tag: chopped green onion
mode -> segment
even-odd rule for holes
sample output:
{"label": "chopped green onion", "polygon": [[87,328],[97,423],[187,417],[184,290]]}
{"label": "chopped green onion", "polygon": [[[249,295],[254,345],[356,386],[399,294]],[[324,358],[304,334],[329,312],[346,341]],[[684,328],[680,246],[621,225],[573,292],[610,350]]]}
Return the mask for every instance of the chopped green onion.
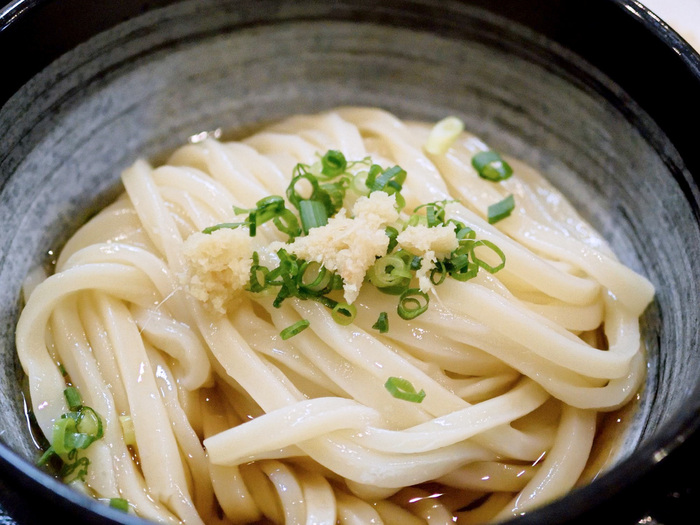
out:
{"label": "chopped green onion", "polygon": [[347,189],[350,183],[350,179],[346,177],[335,182],[331,182],[323,184],[320,187],[322,192],[324,192],[323,199],[324,202],[327,206],[327,212],[329,216],[335,215],[343,205]]}
{"label": "chopped green onion", "polygon": [[250,270],[249,284],[247,289],[254,293],[261,292],[269,287],[267,280],[267,275],[270,273],[268,268],[259,264],[259,256],[257,252],[253,252],[252,259],[252,264]]}
{"label": "chopped green onion", "polygon": [[389,327],[388,320],[388,316],[387,312],[381,312],[378,317],[377,321],[375,323],[372,328],[379,331],[380,333],[384,333],[388,332]]}
{"label": "chopped green onion", "polygon": [[360,195],[367,195],[371,192],[367,185],[367,181],[368,171],[364,170],[356,173],[353,177],[351,183],[351,187],[354,192]]}
{"label": "chopped green onion", "polygon": [[308,234],[310,229],[316,227],[325,226],[328,222],[328,216],[325,205],[319,201],[313,200],[301,200],[299,208],[302,227],[305,234]]}
{"label": "chopped green onion", "polygon": [[435,155],[440,155],[444,154],[464,130],[464,123],[458,118],[454,116],[450,116],[438,121],[431,130],[425,145],[425,150],[429,153]]}
{"label": "chopped green onion", "polygon": [[489,224],[493,224],[509,216],[515,207],[515,203],[514,196],[511,194],[502,200],[489,206],[487,214]]}
{"label": "chopped green onion", "polygon": [[281,210],[279,214],[272,219],[274,224],[281,232],[286,234],[293,238],[299,236],[301,233],[301,229],[298,221],[292,210],[286,209]]}
{"label": "chopped green onion", "polygon": [[436,267],[431,270],[430,275],[430,280],[433,285],[440,285],[446,279],[447,275],[447,270],[444,262],[439,260],[436,263]]}
{"label": "chopped green onion", "polygon": [[43,466],[47,464],[51,458],[55,456],[55,452],[53,448],[54,447],[49,447],[36,462],[37,467],[38,466]]}
{"label": "chopped green onion", "polygon": [[420,222],[425,220],[425,217],[414,213],[414,214],[411,215],[406,223],[406,226],[416,226],[422,223]]}
{"label": "chopped green onion", "polygon": [[[403,292],[400,297],[397,312],[402,319],[409,320],[416,318],[427,310],[429,302],[429,296],[424,292],[417,288],[412,288]],[[423,299],[424,303],[420,300]]]}
{"label": "chopped green onion", "polygon": [[413,257],[410,264],[410,268],[412,271],[416,271],[420,269],[422,266],[422,258],[419,256],[413,256]]}
{"label": "chopped green onion", "polygon": [[[286,190],[286,198],[296,210],[288,209],[283,197],[272,195],[259,200],[253,209],[233,208],[236,215],[249,214],[244,222],[218,224],[203,231],[210,233],[221,228],[249,227],[251,237],[261,225],[271,219],[280,231],[290,236],[290,242],[297,236],[309,233],[310,229],[325,226],[343,205],[347,189],[352,188],[356,193],[365,195],[374,191],[383,191],[396,197],[396,210],[400,211],[407,205],[401,193],[407,174],[399,165],[385,169],[367,157],[360,161],[348,162],[340,151],[330,150],[312,165],[298,163],[293,170],[292,179]],[[460,282],[473,278],[481,268],[493,273],[504,267],[505,257],[500,249],[488,241],[477,241],[475,231],[457,219],[446,219],[446,205],[452,200],[443,200],[420,205],[396,226],[386,226],[384,232],[388,238],[386,254],[377,258],[364,277],[383,293],[399,296],[397,311],[400,317],[409,321],[427,311],[430,296],[417,288],[409,288],[423,264],[421,257],[397,246],[399,230],[418,225],[435,227],[452,223],[459,246],[448,257],[437,260],[429,273],[430,282],[434,285],[442,284],[449,275]],[[328,295],[344,287],[344,279],[318,262],[303,260],[281,248],[277,253],[280,262],[273,269],[260,265],[258,252],[253,253],[247,290],[255,293],[277,288],[272,305],[278,309],[287,298],[317,301],[332,310],[331,315],[338,324],[345,325],[352,323],[357,313],[356,307],[333,299]],[[473,157],[473,164],[488,178],[496,172],[499,181],[511,175],[512,169],[494,152],[484,152]],[[489,215],[490,223],[507,216],[514,207],[513,195],[495,207],[495,220]],[[279,333],[285,340],[309,327],[309,321],[302,320]],[[382,311],[373,327],[384,334],[388,329],[388,315]],[[490,249],[501,261],[494,263],[494,256],[485,258],[476,251],[480,246]],[[364,168],[353,175],[347,170],[359,164]]]}
{"label": "chopped green onion", "polygon": [[346,170],[347,164],[346,158],[342,152],[335,150],[330,150],[321,158],[322,168],[322,174],[328,177],[334,177],[342,174]]}
{"label": "chopped green onion", "polygon": [[84,482],[88,472],[88,468],[90,464],[90,461],[88,457],[84,456],[78,458],[76,448],[68,456],[68,461],[72,461],[72,463],[64,463],[58,475],[66,482],[68,482],[68,477],[77,471],[74,480],[80,480]]}
{"label": "chopped green onion", "polygon": [[52,432],[52,444],[42,455],[36,464],[43,467],[55,454],[64,462],[59,474],[65,478],[77,471],[76,478],[84,481],[90,461],[87,457],[78,457],[79,450],[84,450],[95,441],[103,437],[103,424],[101,418],[92,408],[82,405],[78,392],[72,386],[63,390],[69,404],[73,407],[70,411],[64,414],[54,422]]}
{"label": "chopped green onion", "polygon": [[392,194],[401,191],[403,182],[404,182],[407,174],[405,170],[398,166],[394,166],[384,171],[375,179],[370,187],[371,191],[384,191],[387,193]]}
{"label": "chopped green onion", "polygon": [[420,404],[425,397],[425,391],[421,389],[420,392],[416,392],[415,388],[411,383],[411,382],[403,378],[395,377],[389,377],[384,386],[391,395],[395,398]]}
{"label": "chopped green onion", "polygon": [[76,423],[74,419],[65,417],[61,417],[55,421],[53,426],[52,441],[52,447],[55,453],[59,455],[66,455],[71,450],[66,445],[66,434],[70,432],[74,432],[76,428]]}
{"label": "chopped green onion", "polygon": [[206,234],[210,234],[217,230],[224,229],[235,229],[241,226],[249,226],[248,222],[225,223],[222,223],[202,229],[202,233]]}
{"label": "chopped green onion", "polygon": [[480,177],[494,182],[498,182],[507,179],[512,175],[513,171],[511,167],[497,152],[491,151],[482,151],[472,157],[472,165],[478,173]]}
{"label": "chopped green onion", "polygon": [[442,223],[436,215],[436,211],[435,206],[431,205],[426,208],[426,221],[429,228],[437,226]]}
{"label": "chopped green onion", "polygon": [[366,186],[371,190],[369,191],[374,191],[373,188],[377,176],[383,172],[383,168],[379,165],[375,164],[372,164],[369,169],[366,177],[365,182]]}
{"label": "chopped green onion", "polygon": [[59,364],[59,370],[62,376],[65,377],[68,375],[67,371],[64,366],[63,364]]}
{"label": "chopped green onion", "polygon": [[[490,273],[495,273],[504,268],[506,259],[505,255],[502,250],[493,243],[487,240],[480,240],[473,243],[470,250],[470,254],[472,259],[476,264]],[[485,246],[495,253],[500,259],[501,263],[495,266],[490,265],[482,259],[476,256],[475,249],[480,246]]]}
{"label": "chopped green onion", "polygon": [[99,439],[103,436],[103,425],[102,420],[95,410],[87,406],[82,406],[77,413],[76,422],[77,420],[77,428],[80,432],[89,436],[94,440]]}
{"label": "chopped green onion", "polygon": [[127,500],[122,498],[111,498],[109,501],[109,506],[116,509],[126,512],[129,510],[129,504]]}
{"label": "chopped green onion", "polygon": [[300,266],[299,272],[297,276],[297,283],[299,288],[311,293],[326,294],[331,290],[332,278],[332,273],[319,263],[314,261],[310,262],[305,261]]}
{"label": "chopped green onion", "polygon": [[396,208],[399,212],[400,211],[404,209],[406,205],[406,202],[404,197],[400,191],[400,187],[399,190],[395,193],[394,193],[396,201]]}
{"label": "chopped green onion", "polygon": [[345,326],[351,324],[354,320],[357,314],[357,310],[355,305],[351,304],[343,303],[339,303],[334,306],[331,314],[336,323]]}
{"label": "chopped green onion", "polygon": [[136,441],[134,425],[132,417],[129,415],[119,415],[119,420],[122,430],[124,442],[127,446],[132,446],[136,444]]}
{"label": "chopped green onion", "polygon": [[272,220],[279,230],[293,238],[301,234],[301,230],[297,220],[293,213],[285,207],[285,203],[283,198],[276,195],[272,195],[259,200],[256,204],[256,208],[249,209],[245,209],[234,206],[233,211],[238,215],[248,213],[248,218],[242,222],[233,222],[223,223],[208,227],[202,230],[202,233],[209,234],[220,229],[233,229],[244,226],[249,227],[249,235],[252,237],[256,236],[257,228],[269,221]]}
{"label": "chopped green onion", "polygon": [[471,279],[475,277],[478,273],[479,266],[475,263],[470,261],[466,257],[466,262],[458,267],[451,270],[449,275],[455,280],[463,282]]}
{"label": "chopped green onion", "polygon": [[381,257],[376,260],[374,264],[367,273],[367,277],[370,282],[381,291],[391,295],[398,295],[407,289],[413,275],[410,270],[410,264],[397,252]]}
{"label": "chopped green onion", "polygon": [[71,386],[64,389],[64,395],[68,404],[70,410],[73,411],[77,410],[83,405],[82,398],[77,388]]}
{"label": "chopped green onion", "polygon": [[463,225],[463,224],[459,223],[458,230],[457,228],[456,235],[458,241],[469,240],[474,240],[476,237],[476,232],[472,229]]}
{"label": "chopped green onion", "polygon": [[310,325],[310,321],[305,319],[297,322],[281,331],[280,335],[284,341],[298,334],[304,330]]}
{"label": "chopped green onion", "polygon": [[[338,181],[320,184],[319,179],[316,175],[308,171],[308,166],[300,163],[294,168],[293,177],[286,191],[287,198],[292,205],[299,210],[301,209],[301,204],[304,200],[317,201],[325,207],[327,217],[332,217],[342,206],[347,187],[350,183],[349,176],[343,177]],[[297,186],[302,180],[306,180],[311,187],[311,194],[307,197],[302,196],[298,191]]]}
{"label": "chopped green onion", "polygon": [[397,229],[391,226],[387,226],[385,229],[385,233],[389,238],[389,243],[387,249],[387,253],[391,253],[398,244],[397,238],[399,233]]}
{"label": "chopped green onion", "polygon": [[284,199],[280,196],[272,195],[256,201],[256,210],[251,210],[256,212],[255,216],[257,225],[261,225],[278,215],[285,207]]}
{"label": "chopped green onion", "polygon": [[[288,199],[291,204],[298,209],[301,201],[306,199],[315,200],[320,200],[320,185],[316,176],[304,171],[293,177],[287,188],[286,193]],[[306,180],[311,186],[311,195],[307,197],[302,196],[297,189],[297,184],[303,180]]]}

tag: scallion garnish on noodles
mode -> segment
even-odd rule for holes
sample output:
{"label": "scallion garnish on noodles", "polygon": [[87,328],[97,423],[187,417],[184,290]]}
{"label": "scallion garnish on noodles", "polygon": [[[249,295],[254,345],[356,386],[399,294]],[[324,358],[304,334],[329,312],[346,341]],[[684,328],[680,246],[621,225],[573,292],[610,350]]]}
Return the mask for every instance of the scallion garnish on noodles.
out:
{"label": "scallion garnish on noodles", "polygon": [[[362,196],[379,190],[395,196],[399,211],[406,204],[401,194],[407,173],[398,165],[386,169],[367,158],[349,162],[341,151],[328,150],[315,165],[296,164],[286,192],[287,202],[283,197],[274,195],[260,199],[252,209],[233,208],[237,215],[248,214],[243,222],[224,223],[205,229],[204,234],[223,228],[247,227],[251,236],[256,234],[257,228],[270,221],[292,241],[298,236],[307,235],[311,229],[325,226],[343,205],[348,190]],[[445,200],[419,205],[408,218],[383,228],[389,240],[386,253],[378,257],[366,273],[366,280],[383,293],[399,296],[397,312],[402,319],[413,319],[426,312],[430,296],[412,285],[417,272],[424,264],[422,257],[399,247],[397,239],[404,228],[423,225],[429,228],[452,226],[459,245],[452,253],[434,263],[428,274],[431,285],[443,284],[448,276],[463,282],[476,276],[481,267],[492,274],[504,267],[506,255],[490,241],[477,241],[475,231],[455,219],[446,219],[446,204],[457,201]],[[330,297],[334,292],[343,288],[343,279],[317,262],[303,260],[283,248],[277,251],[279,265],[269,268],[261,264],[258,252],[253,253],[247,290],[254,293],[276,290],[273,306],[278,308],[288,298],[317,301],[330,309],[332,318],[340,324],[351,324],[355,318],[356,308]],[[510,167],[494,152],[475,155],[474,164],[487,174],[497,170],[501,179],[510,176]],[[287,337],[294,336],[309,325],[301,322],[281,332]],[[388,317],[381,315],[373,327],[383,333],[388,329]],[[508,214],[507,206],[498,207],[499,214]]]}
{"label": "scallion garnish on noodles", "polygon": [[425,150],[429,153],[435,155],[440,155],[444,154],[464,130],[464,123],[458,118],[454,116],[449,116],[440,121],[432,128],[425,145]]}
{"label": "scallion garnish on noodles", "polygon": [[75,411],[79,409],[82,405],[82,398],[77,388],[71,386],[64,389],[64,396],[66,400],[71,411]]}
{"label": "scallion garnish on noodles", "polygon": [[37,461],[37,465],[42,466],[48,463],[52,457],[57,456],[62,460],[63,464],[59,474],[63,479],[78,471],[75,478],[84,481],[90,461],[87,457],[78,457],[79,450],[84,450],[97,440],[102,438],[104,433],[102,418],[90,407],[84,405],[78,390],[74,387],[67,387],[64,391],[64,395],[69,406],[70,410],[54,422],[52,436],[52,444]]}
{"label": "scallion garnish on noodles", "polygon": [[403,400],[420,404],[425,397],[425,391],[421,389],[418,393],[411,382],[403,378],[395,377],[389,377],[384,386],[393,397]]}
{"label": "scallion garnish on noodles", "polygon": [[325,226],[328,221],[328,216],[326,207],[319,201],[311,200],[302,200],[299,207],[301,222],[304,233],[307,234],[311,228]]}
{"label": "scallion garnish on noodles", "polygon": [[[492,274],[497,272],[504,268],[506,259],[505,255],[501,249],[493,243],[487,240],[481,240],[475,241],[471,244],[470,253],[473,261],[479,266],[488,272]],[[494,266],[489,264],[480,257],[476,255],[475,250],[482,245],[487,248],[499,258],[500,263]]]}
{"label": "scallion garnish on noodles", "polygon": [[509,216],[515,207],[515,202],[514,197],[512,194],[498,202],[488,206],[487,215],[489,224],[494,224]]}
{"label": "scallion garnish on noodles", "polygon": [[512,175],[513,171],[510,165],[495,151],[482,151],[472,157],[472,165],[480,177],[495,182],[501,181],[507,179]]}
{"label": "scallion garnish on noodles", "polygon": [[412,320],[426,311],[429,303],[429,295],[417,288],[411,288],[403,292],[400,297],[397,312],[401,318],[408,320]]}
{"label": "scallion garnish on noodles", "polygon": [[381,333],[387,333],[389,328],[388,316],[387,312],[381,312],[379,315],[377,320],[372,327],[373,329],[377,330]]}
{"label": "scallion garnish on noodles", "polygon": [[234,229],[240,227],[248,227],[250,236],[255,237],[257,232],[257,228],[271,220],[279,230],[293,238],[301,235],[301,229],[297,218],[291,210],[287,209],[283,197],[273,195],[264,198],[258,201],[255,208],[247,209],[236,207],[232,208],[237,215],[248,214],[247,220],[240,222],[230,222],[222,223],[203,229],[202,233],[209,234],[221,229]]}
{"label": "scallion garnish on noodles", "polygon": [[126,512],[129,510],[129,504],[127,500],[122,498],[111,498],[109,501],[109,506],[116,509]]}
{"label": "scallion garnish on noodles", "polygon": [[357,314],[357,310],[356,306],[352,304],[342,303],[337,303],[332,310],[332,316],[335,321],[339,324],[344,326],[351,324],[354,320]]}
{"label": "scallion garnish on noodles", "polygon": [[328,150],[321,159],[322,169],[321,173],[325,176],[330,177],[335,177],[344,173],[347,167],[347,162],[343,153],[336,150]]}
{"label": "scallion garnish on noodles", "polygon": [[284,341],[298,334],[304,330],[310,325],[310,321],[304,319],[297,322],[282,330],[280,333],[280,335]]}

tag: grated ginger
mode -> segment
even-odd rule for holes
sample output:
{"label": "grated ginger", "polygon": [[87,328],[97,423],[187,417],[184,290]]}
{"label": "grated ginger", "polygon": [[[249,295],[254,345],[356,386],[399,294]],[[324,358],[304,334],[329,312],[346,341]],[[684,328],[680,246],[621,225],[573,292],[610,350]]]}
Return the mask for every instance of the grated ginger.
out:
{"label": "grated ginger", "polygon": [[183,245],[183,254],[189,267],[184,283],[189,293],[198,300],[209,304],[218,312],[225,313],[227,304],[248,284],[252,262],[252,249],[251,240],[247,229],[221,229],[208,234],[198,232],[191,235]]}
{"label": "grated ginger", "polygon": [[441,225],[433,227],[428,227],[424,225],[418,225],[414,226],[409,226],[397,236],[397,243],[403,248],[416,255],[423,256],[428,252],[433,252],[433,256],[441,259],[446,257],[456,249],[459,245],[453,226],[445,225]]}
{"label": "grated ginger", "polygon": [[357,298],[367,270],[373,265],[377,257],[385,255],[389,241],[384,228],[398,219],[395,196],[379,191],[359,198],[353,206],[353,218],[347,216],[347,211],[343,208],[324,226],[310,229],[307,236],[298,238],[285,248],[290,252],[305,260],[318,262],[329,270],[334,271],[344,279],[344,298],[349,305]]}
{"label": "grated ginger", "polygon": [[436,266],[437,259],[443,259],[455,250],[459,245],[455,232],[454,227],[442,225],[430,227],[424,225],[408,226],[408,227],[398,235],[397,242],[401,247],[414,254],[422,257],[421,267],[416,272],[420,290],[427,293],[434,288],[430,278],[430,273]]}

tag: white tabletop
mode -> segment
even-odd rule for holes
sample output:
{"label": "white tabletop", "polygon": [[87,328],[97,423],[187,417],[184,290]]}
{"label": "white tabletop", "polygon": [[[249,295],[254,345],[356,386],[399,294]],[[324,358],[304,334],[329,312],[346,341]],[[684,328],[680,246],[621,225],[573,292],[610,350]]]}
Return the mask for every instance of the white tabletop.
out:
{"label": "white tabletop", "polygon": [[652,11],[677,32],[700,52],[700,0],[640,0],[640,2]]}

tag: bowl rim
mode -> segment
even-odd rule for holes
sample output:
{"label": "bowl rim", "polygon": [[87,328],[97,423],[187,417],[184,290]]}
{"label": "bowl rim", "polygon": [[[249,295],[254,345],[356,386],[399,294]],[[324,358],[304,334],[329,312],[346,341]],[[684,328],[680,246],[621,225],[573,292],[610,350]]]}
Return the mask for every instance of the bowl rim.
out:
{"label": "bowl rim", "polygon": [[[587,485],[573,490],[571,493],[541,509],[536,509],[515,520],[518,523],[542,523],[545,516],[549,523],[569,523],[577,517],[600,508],[596,498],[602,492],[608,495],[607,501],[631,501],[640,499],[640,493],[651,493],[659,489],[655,484],[647,485],[640,479],[650,477],[648,473],[660,469],[678,450],[685,449],[700,433],[700,381],[691,392],[685,411],[679,411],[666,422],[662,431],[644,443],[628,457]],[[144,520],[123,514],[76,492],[33,465],[0,441],[0,470],[3,479],[15,483],[19,490],[52,501],[69,512],[73,507],[93,512],[112,523],[146,523]],[[609,13],[617,12],[618,20],[625,20],[629,27],[637,26],[647,36],[649,44],[667,57],[675,58],[665,66],[685,71],[687,78],[695,79],[696,93],[700,93],[700,54],[674,30],[651,10],[635,0],[593,0],[590,4],[607,7]],[[52,0],[14,0],[0,10],[0,49],[5,45],[4,36],[22,25],[29,16],[55,2]],[[685,177],[688,184],[697,186],[700,180],[700,157],[688,163],[689,157],[680,152],[686,171],[679,176]],[[661,110],[654,105],[655,109],[650,115],[665,133],[670,121],[658,118]],[[107,18],[104,22],[108,27],[96,27],[90,37],[112,27],[121,20]],[[517,11],[514,5],[522,0],[507,0],[502,7],[511,15]],[[489,3],[485,0],[468,0],[462,3],[486,9]],[[154,9],[174,3],[178,0],[158,0],[149,8]],[[617,83],[615,71],[603,69],[602,73]],[[636,100],[628,82],[620,86]],[[692,202],[697,219],[700,223],[700,210],[697,202]],[[45,66],[59,58],[57,49]],[[643,111],[652,106],[648,103],[639,103]],[[32,77],[23,77],[20,87]],[[0,108],[10,97],[5,100],[0,97]],[[581,56],[582,48],[572,50]],[[497,15],[497,8],[491,8],[490,12]],[[542,27],[533,27],[534,31],[542,31]],[[695,114],[700,115],[700,108],[695,108]],[[590,61],[588,54],[584,53],[584,58]],[[670,142],[677,144],[669,135]]]}

